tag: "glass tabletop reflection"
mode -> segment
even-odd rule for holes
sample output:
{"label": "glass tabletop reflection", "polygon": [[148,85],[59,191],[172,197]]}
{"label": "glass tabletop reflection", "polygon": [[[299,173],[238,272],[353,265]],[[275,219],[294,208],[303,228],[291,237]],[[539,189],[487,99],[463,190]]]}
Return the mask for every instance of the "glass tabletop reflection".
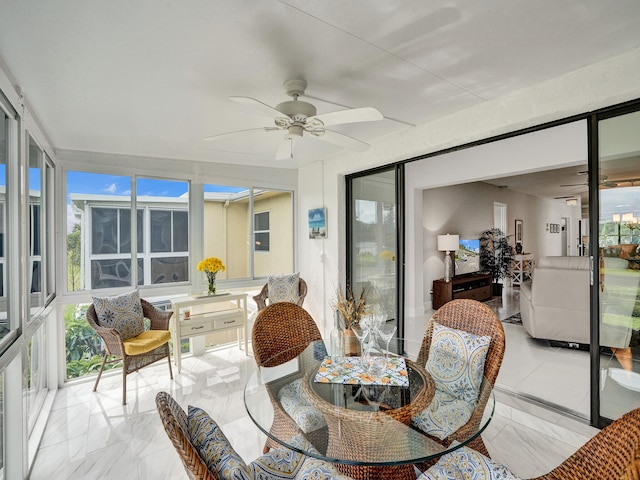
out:
{"label": "glass tabletop reflection", "polygon": [[[434,380],[424,367],[412,360],[406,352],[419,350],[419,342],[398,339],[396,350],[403,353],[391,353],[385,372],[375,377],[368,375],[360,363],[362,357],[347,357],[335,376],[331,371],[334,366],[322,341],[296,347],[295,359],[281,364],[276,357],[269,363],[278,367],[255,369],[245,386],[244,399],[247,412],[259,429],[279,443],[303,454],[338,464],[378,466],[401,465],[426,462],[463,445],[477,437],[486,427],[492,418],[495,402],[491,386],[484,380],[480,388],[479,404],[483,414],[476,425],[465,425],[463,438],[458,437],[455,442],[429,435],[412,424],[412,420],[437,400]],[[290,428],[274,428],[274,422],[289,421]],[[291,351],[280,353],[283,358],[292,358]],[[284,407],[293,414],[278,415]],[[407,381],[404,385],[401,380],[404,375]]]}

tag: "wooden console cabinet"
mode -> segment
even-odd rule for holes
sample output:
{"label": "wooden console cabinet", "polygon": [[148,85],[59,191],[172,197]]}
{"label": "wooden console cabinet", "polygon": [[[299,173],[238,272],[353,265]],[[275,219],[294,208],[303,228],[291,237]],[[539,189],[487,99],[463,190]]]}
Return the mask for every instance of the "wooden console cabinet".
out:
{"label": "wooden console cabinet", "polygon": [[492,276],[489,274],[468,274],[453,278],[449,283],[442,279],[434,280],[433,285],[433,308],[438,309],[448,302],[454,299],[474,299],[480,301],[490,300],[492,297]]}

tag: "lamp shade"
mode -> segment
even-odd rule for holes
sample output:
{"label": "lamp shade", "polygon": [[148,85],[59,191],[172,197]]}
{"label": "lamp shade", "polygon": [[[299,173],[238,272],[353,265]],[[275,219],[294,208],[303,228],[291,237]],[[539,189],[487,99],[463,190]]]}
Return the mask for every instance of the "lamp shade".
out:
{"label": "lamp shade", "polygon": [[458,250],[459,246],[459,235],[453,235],[448,234],[444,235],[438,235],[437,240],[437,246],[439,251],[454,251]]}

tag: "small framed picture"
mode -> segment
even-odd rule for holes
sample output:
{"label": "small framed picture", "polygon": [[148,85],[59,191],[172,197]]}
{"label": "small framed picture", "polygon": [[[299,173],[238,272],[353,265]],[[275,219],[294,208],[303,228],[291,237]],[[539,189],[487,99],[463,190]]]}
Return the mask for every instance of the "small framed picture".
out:
{"label": "small framed picture", "polygon": [[309,233],[309,239],[327,239],[326,212],[326,208],[317,208],[315,209],[311,209],[308,211]]}
{"label": "small framed picture", "polygon": [[518,243],[522,243],[523,241],[523,220],[520,220],[516,219],[515,222],[515,242]]}

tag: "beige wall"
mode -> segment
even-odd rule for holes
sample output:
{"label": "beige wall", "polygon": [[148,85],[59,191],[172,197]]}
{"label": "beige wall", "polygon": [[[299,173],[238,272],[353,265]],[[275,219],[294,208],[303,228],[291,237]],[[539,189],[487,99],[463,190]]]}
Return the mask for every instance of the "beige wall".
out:
{"label": "beige wall", "polygon": [[[248,218],[249,206],[248,198],[226,204],[219,201],[204,201],[204,257],[220,257],[227,267],[226,272],[219,274],[218,279],[231,279],[246,278],[250,276],[249,266],[250,244],[249,240],[250,222]],[[267,192],[254,199],[254,211],[258,213],[268,211],[270,215],[270,252],[256,252],[254,262],[255,277],[265,276],[271,273],[290,273],[293,269],[292,196],[290,192]]]}
{"label": "beige wall", "polygon": [[271,192],[267,194],[259,196],[254,200],[254,212],[259,213],[268,211],[270,220],[270,252],[256,252],[254,258],[254,264],[255,276],[265,276],[270,274],[291,273],[293,269],[292,261],[293,257],[292,204],[292,195],[288,192]]}

